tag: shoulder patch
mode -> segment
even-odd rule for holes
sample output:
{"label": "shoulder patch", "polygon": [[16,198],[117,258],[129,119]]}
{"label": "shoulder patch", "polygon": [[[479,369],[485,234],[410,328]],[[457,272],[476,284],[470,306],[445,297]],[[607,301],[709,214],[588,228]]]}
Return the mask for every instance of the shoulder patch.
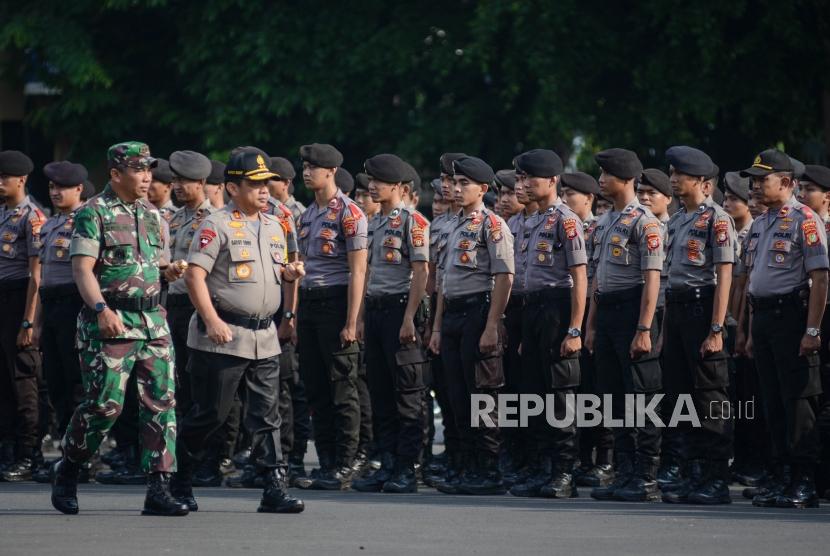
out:
{"label": "shoulder patch", "polygon": [[817,225],[815,220],[813,218],[803,221],[801,226],[805,239],[807,246],[813,246],[817,245],[820,241],[819,236],[817,232]]}
{"label": "shoulder patch", "polygon": [[562,225],[565,232],[566,236],[569,240],[574,240],[577,236],[577,220],[573,218],[567,218],[562,221]]}
{"label": "shoulder patch", "polygon": [[429,223],[427,219],[417,211],[415,211],[411,214],[414,220],[417,227],[421,228],[425,228]]}
{"label": "shoulder patch", "polygon": [[353,203],[349,203],[348,206],[349,211],[352,217],[356,219],[365,218],[364,214],[357,205]]}

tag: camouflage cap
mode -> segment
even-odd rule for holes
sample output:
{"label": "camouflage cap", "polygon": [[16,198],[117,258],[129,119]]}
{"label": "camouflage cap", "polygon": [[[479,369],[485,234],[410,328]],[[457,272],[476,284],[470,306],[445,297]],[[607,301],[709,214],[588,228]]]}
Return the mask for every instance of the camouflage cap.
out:
{"label": "camouflage cap", "polygon": [[130,141],[114,144],[108,149],[107,154],[108,163],[110,167],[121,166],[138,169],[153,168],[157,165],[158,161],[150,155],[150,150],[148,145],[142,142]]}

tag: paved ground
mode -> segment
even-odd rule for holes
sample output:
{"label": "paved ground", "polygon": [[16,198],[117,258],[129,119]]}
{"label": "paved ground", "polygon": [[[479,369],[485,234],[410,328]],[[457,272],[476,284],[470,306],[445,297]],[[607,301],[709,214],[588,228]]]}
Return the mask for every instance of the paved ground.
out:
{"label": "paved ground", "polygon": [[753,554],[828,554],[830,503],[817,510],[790,511],[753,509],[747,500],[737,498],[731,506],[712,509],[661,504],[599,503],[584,494],[582,498],[564,501],[513,498],[509,496],[487,497],[446,496],[428,488],[414,495],[302,492],[308,508],[304,514],[284,516],[257,514],[258,491],[220,488],[196,489],[203,510],[184,518],[141,517],[139,513],[143,499],[143,487],[82,485],[80,489],[81,514],[75,517],[58,514],[50,506],[48,485],[0,483],[0,553],[4,556],[42,554],[76,555],[119,554],[312,554],[316,555],[383,554],[582,554]]}

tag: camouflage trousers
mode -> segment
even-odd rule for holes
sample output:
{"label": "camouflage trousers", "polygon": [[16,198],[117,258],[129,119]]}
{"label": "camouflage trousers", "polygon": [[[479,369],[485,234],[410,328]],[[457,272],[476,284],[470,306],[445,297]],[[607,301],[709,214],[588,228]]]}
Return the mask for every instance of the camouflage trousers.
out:
{"label": "camouflage trousers", "polygon": [[169,336],[150,340],[107,340],[93,339],[83,343],[80,355],[82,377],[86,398],[75,410],[63,441],[64,451],[68,458],[77,463],[86,461],[92,457],[120,414],[124,404],[125,390],[131,373],[136,372],[139,406],[139,431],[142,448],[141,465],[145,472],[172,472],[176,470],[175,446],[176,442],[175,385],[173,350]]}

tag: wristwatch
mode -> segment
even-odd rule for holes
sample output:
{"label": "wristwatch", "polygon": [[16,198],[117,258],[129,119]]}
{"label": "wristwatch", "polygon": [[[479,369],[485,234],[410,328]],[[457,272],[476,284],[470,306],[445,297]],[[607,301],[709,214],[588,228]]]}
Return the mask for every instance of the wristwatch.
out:
{"label": "wristwatch", "polygon": [[295,313],[289,310],[284,312],[283,317],[286,320],[292,320],[296,315]]}
{"label": "wristwatch", "polygon": [[722,333],[723,329],[722,325],[718,323],[712,323],[711,328],[711,332],[716,334],[721,333]]}
{"label": "wristwatch", "polygon": [[567,332],[572,337],[577,338],[581,336],[581,330],[578,328],[569,328]]}
{"label": "wristwatch", "polygon": [[97,314],[103,313],[102,312],[108,307],[105,302],[101,301],[102,302],[98,302],[94,305],[94,309]]}
{"label": "wristwatch", "polygon": [[33,327],[32,323],[28,320],[26,320],[24,319],[21,324],[22,329],[30,329]]}
{"label": "wristwatch", "polygon": [[820,328],[808,327],[806,330],[806,334],[809,336],[814,337],[818,337],[820,334]]}

